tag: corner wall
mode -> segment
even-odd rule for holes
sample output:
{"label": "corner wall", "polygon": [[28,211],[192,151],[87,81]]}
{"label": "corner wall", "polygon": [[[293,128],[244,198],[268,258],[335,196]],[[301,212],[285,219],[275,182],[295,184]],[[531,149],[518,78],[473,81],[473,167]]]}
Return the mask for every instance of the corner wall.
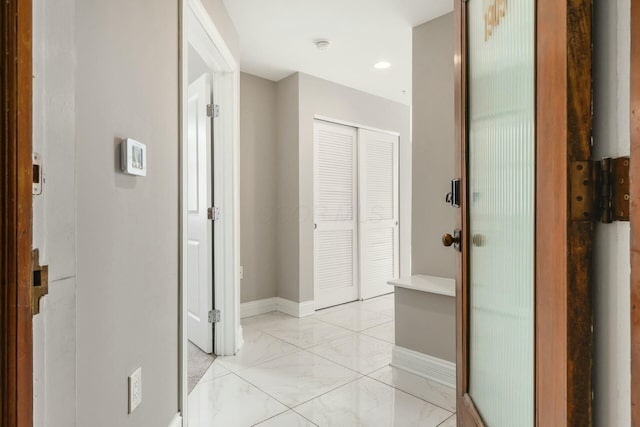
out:
{"label": "corner wall", "polygon": [[299,265],[300,253],[299,228],[300,218],[299,189],[299,181],[298,177],[300,168],[299,161],[299,109],[300,103],[299,74],[293,74],[277,83],[276,107],[277,123],[277,197],[278,201],[277,212],[278,219],[277,232],[277,253],[278,257],[277,280],[278,296],[294,302],[300,302],[300,286]]}
{"label": "corner wall", "polygon": [[244,277],[241,283],[241,303],[277,297],[277,222],[278,218],[277,205],[277,180],[276,97],[276,83],[253,75],[242,73],[240,88],[240,132],[241,136],[240,153],[241,188],[240,192],[241,238],[241,257],[240,262],[243,267]]}
{"label": "corner wall", "polygon": [[455,226],[455,209],[445,202],[445,196],[450,190],[450,180],[455,178],[454,65],[454,23],[453,12],[414,28],[413,33],[413,197],[412,210],[413,223],[412,232],[412,274],[422,274],[450,278],[455,278],[455,254],[453,250],[442,245],[441,236],[445,233],[452,233]]}

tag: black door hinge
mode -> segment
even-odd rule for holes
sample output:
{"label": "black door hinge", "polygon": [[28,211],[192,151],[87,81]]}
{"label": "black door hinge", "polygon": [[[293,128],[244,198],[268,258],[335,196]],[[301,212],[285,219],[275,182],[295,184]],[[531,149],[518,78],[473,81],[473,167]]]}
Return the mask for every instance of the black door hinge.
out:
{"label": "black door hinge", "polygon": [[598,161],[572,161],[570,168],[570,198],[571,220],[576,221],[588,221],[604,223],[611,223],[615,221],[629,221],[630,198],[629,187],[629,175],[630,157],[621,157],[619,158],[608,158]]}

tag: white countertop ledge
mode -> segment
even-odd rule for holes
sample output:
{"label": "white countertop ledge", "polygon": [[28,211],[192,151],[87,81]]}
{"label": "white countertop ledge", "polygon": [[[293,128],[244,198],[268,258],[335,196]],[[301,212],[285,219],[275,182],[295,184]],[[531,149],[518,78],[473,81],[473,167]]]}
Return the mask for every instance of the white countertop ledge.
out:
{"label": "white countertop ledge", "polygon": [[452,297],[456,297],[456,283],[454,279],[450,279],[433,276],[423,275],[415,275],[408,277],[403,277],[389,281],[388,284],[394,286],[412,290],[425,292]]}

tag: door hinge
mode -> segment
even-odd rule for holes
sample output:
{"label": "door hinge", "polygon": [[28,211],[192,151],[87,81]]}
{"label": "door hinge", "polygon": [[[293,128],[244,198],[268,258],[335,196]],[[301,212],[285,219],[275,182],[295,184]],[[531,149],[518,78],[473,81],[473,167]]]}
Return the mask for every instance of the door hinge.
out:
{"label": "door hinge", "polygon": [[40,264],[39,249],[32,249],[32,278],[31,301],[31,307],[32,315],[34,316],[40,313],[40,302],[41,298],[48,294],[48,266],[41,266]]}
{"label": "door hinge", "polygon": [[208,104],[207,107],[207,116],[215,118],[219,117],[220,113],[220,106],[218,105],[212,104]]}
{"label": "door hinge", "polygon": [[630,198],[629,185],[629,175],[630,157],[621,157],[619,158],[606,158],[599,161],[571,161],[570,184],[570,196],[571,220],[576,221],[588,221],[606,223],[610,223],[614,221],[629,221]]}
{"label": "door hinge", "polygon": [[209,311],[208,315],[208,319],[209,323],[219,323],[221,319],[221,315],[220,310],[216,309]]}
{"label": "door hinge", "polygon": [[207,211],[207,216],[209,220],[216,221],[220,220],[221,216],[221,211],[219,208],[215,207],[209,207]]}

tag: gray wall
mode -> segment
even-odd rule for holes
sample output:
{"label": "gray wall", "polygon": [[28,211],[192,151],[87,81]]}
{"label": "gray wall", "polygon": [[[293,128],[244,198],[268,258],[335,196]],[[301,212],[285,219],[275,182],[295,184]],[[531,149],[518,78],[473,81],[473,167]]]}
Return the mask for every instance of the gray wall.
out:
{"label": "gray wall", "polygon": [[413,184],[412,273],[452,278],[455,276],[455,254],[450,248],[442,247],[441,236],[445,233],[451,233],[455,224],[455,210],[443,201],[450,187],[450,180],[455,178],[454,111],[454,15],[450,13],[413,29]]}
{"label": "gray wall", "polygon": [[[593,300],[594,306],[594,426],[630,426],[630,398],[630,226],[628,222],[596,225]],[[614,0],[594,3],[594,158],[629,155],[630,149],[630,0]]]}
{"label": "gray wall", "polygon": [[[76,77],[75,81],[77,174],[77,426],[166,427],[178,411],[178,219],[179,145],[178,122],[178,40],[179,4],[174,0],[109,1],[84,0],[75,2]],[[148,177],[125,176],[118,171],[117,144],[125,137],[135,138],[148,145]],[[143,402],[133,415],[127,415],[127,377],[139,366],[143,367]],[[237,56],[237,37],[220,0],[204,2]]]}
{"label": "gray wall", "polygon": [[455,363],[456,361],[456,336],[455,327],[456,323],[455,298],[431,293],[400,288],[396,288],[395,298],[396,318],[395,326],[396,336],[395,345]]}
{"label": "gray wall", "polygon": [[[178,367],[178,130],[178,9],[175,1],[82,0],[76,2],[77,56],[76,92],[78,213],[78,425],[83,426],[166,426],[177,413]],[[116,153],[121,138],[132,137],[146,144],[148,149],[148,176],[143,178],[128,176],[119,172]],[[133,415],[127,416],[127,377],[139,366],[143,367],[143,403]]]}
{"label": "gray wall", "polygon": [[277,187],[277,196],[278,204],[277,208],[278,222],[277,247],[278,261],[277,277],[278,283],[278,296],[293,301],[300,301],[300,289],[299,266],[300,253],[299,230],[298,225],[300,221],[299,188],[299,104],[299,74],[293,74],[277,83]]}
{"label": "gray wall", "polygon": [[299,72],[299,97],[300,107],[299,152],[300,169],[299,174],[299,203],[300,209],[299,224],[300,257],[299,284],[300,292],[298,302],[314,300],[313,199],[313,131],[314,115],[317,114],[357,124],[400,133],[400,275],[409,275],[411,259],[411,159],[410,110],[409,106],[398,103],[324,80]]}
{"label": "gray wall", "polygon": [[276,124],[276,84],[269,80],[242,73],[240,87],[240,171],[241,258],[240,262],[244,270],[244,278],[241,283],[241,302],[245,302],[269,298],[277,296],[277,163]]}

